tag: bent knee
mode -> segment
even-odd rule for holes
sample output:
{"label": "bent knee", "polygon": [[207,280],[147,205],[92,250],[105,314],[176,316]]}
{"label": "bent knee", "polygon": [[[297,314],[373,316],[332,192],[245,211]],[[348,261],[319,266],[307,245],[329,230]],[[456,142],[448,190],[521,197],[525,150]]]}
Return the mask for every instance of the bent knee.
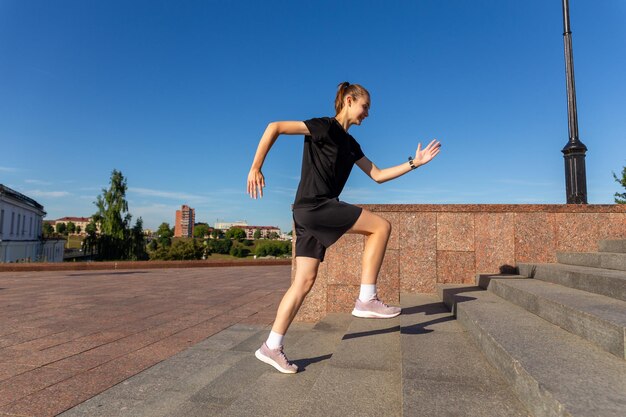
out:
{"label": "bent knee", "polygon": [[390,222],[388,220],[381,218],[381,224],[379,228],[381,233],[382,233],[388,236],[390,235],[392,230],[392,226]]}

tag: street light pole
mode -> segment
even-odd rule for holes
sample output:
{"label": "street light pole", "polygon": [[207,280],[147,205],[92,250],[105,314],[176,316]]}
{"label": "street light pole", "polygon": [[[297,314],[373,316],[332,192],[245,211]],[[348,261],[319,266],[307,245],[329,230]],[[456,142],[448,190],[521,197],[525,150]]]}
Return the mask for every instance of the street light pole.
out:
{"label": "street light pole", "polygon": [[572,43],[569,16],[569,0],[562,0],[563,14],[565,62],[566,72],[566,84],[567,92],[569,141],[562,150],[565,162],[565,171],[567,204],[587,204],[586,172],[585,165],[585,154],[587,150],[586,146],[579,140],[578,133],[578,127],[574,73],[573,62]]}

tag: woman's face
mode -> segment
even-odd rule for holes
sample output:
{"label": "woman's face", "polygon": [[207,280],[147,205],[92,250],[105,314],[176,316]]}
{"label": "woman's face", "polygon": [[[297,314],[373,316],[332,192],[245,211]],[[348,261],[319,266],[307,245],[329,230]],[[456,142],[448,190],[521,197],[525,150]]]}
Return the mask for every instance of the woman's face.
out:
{"label": "woman's face", "polygon": [[368,95],[363,95],[355,100],[353,99],[349,107],[349,119],[354,123],[352,124],[360,125],[362,121],[369,115],[370,99]]}

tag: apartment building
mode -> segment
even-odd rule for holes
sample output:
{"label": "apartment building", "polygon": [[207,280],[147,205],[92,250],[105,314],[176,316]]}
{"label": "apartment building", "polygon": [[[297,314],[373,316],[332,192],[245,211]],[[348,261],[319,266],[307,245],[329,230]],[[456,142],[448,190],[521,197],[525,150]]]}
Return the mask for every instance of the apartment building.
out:
{"label": "apartment building", "polygon": [[181,210],[177,210],[176,213],[174,237],[193,237],[194,226],[195,222],[195,210],[186,205],[182,205]]}

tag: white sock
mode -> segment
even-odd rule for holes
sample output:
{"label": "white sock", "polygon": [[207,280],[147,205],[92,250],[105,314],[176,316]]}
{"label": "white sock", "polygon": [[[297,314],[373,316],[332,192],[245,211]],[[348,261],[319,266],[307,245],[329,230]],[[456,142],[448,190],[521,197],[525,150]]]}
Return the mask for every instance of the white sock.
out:
{"label": "white sock", "polygon": [[266,345],[271,349],[276,349],[282,345],[283,343],[284,335],[282,335],[273,331],[271,331],[268,338],[266,342]]}
{"label": "white sock", "polygon": [[362,302],[366,302],[370,300],[376,293],[376,284],[361,284],[360,289],[360,293],[359,298]]}

